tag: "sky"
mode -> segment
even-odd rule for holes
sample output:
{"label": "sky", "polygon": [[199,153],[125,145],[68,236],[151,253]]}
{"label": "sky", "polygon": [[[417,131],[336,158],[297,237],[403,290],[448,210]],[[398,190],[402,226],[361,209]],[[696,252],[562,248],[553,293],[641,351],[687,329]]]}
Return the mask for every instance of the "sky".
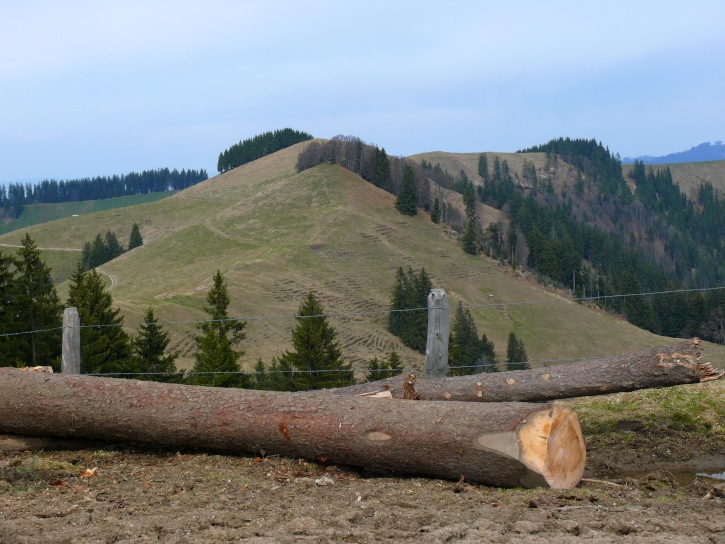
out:
{"label": "sky", "polygon": [[219,153],[233,144],[261,133],[288,127],[323,138],[349,134],[401,156],[431,151],[468,152],[511,152],[561,137],[596,139],[621,156],[662,155],[725,138],[725,1],[515,1],[322,1],[128,0],[0,1],[0,182],[91,177],[160,168],[204,168],[213,177]]}

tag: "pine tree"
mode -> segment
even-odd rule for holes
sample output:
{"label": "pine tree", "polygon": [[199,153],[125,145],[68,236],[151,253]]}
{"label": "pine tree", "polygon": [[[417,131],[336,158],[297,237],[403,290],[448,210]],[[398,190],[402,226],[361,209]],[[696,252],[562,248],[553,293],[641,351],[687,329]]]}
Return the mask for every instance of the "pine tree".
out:
{"label": "pine tree", "polygon": [[235,349],[245,337],[244,329],[247,322],[228,318],[228,308],[230,301],[222,273],[218,269],[213,278],[213,285],[207,295],[207,306],[204,310],[209,316],[208,320],[197,325],[202,334],[196,337],[197,350],[193,369],[193,373],[208,373],[195,376],[192,381],[196,384],[229,387],[241,387],[247,384],[246,376],[240,375],[241,369],[239,359],[244,353],[240,350]]}
{"label": "pine tree", "polygon": [[41,362],[59,367],[57,359],[61,351],[61,340],[62,308],[54,286],[49,268],[41,258],[40,251],[27,233],[21,241],[22,246],[18,253],[13,309],[16,325],[29,333],[17,339],[15,346],[17,359],[30,366],[35,366]]}
{"label": "pine tree", "polygon": [[[174,362],[177,357],[176,353],[166,355],[166,351],[170,342],[167,332],[159,325],[153,309],[149,307],[144,316],[144,323],[140,324],[137,335],[132,341],[133,353],[136,360],[136,365],[140,372],[157,373],[176,373],[176,367]],[[173,381],[174,376],[159,376],[149,375],[148,379],[159,381]],[[141,379],[147,378],[141,375]]]}
{"label": "pine tree", "polygon": [[335,339],[336,333],[333,327],[329,325],[322,306],[317,300],[313,293],[309,292],[305,300],[299,307],[296,318],[298,323],[292,334],[293,351],[285,351],[279,359],[279,365],[287,364],[296,371],[294,377],[294,389],[299,390],[306,390],[337,387],[353,384],[354,380],[353,372],[349,363],[345,363],[338,343]]}
{"label": "pine tree", "polygon": [[129,252],[130,250],[143,245],[143,241],[138,224],[134,222],[130,235],[128,248]]}
{"label": "pine tree", "polygon": [[529,368],[528,361],[528,356],[523,341],[517,338],[514,332],[510,332],[508,340],[507,353],[507,370],[523,370]]}
{"label": "pine tree", "polygon": [[92,374],[123,373],[132,373],[139,370],[132,357],[130,340],[123,328],[123,317],[119,315],[121,310],[112,308],[112,296],[106,291],[102,277],[94,270],[84,272],[83,265],[79,262],[70,279],[68,306],[77,308],[83,330],[81,337],[81,373]]}
{"label": "pine tree", "polygon": [[409,163],[404,166],[402,182],[395,203],[396,208],[401,214],[413,216],[417,214],[417,197],[415,185],[415,171]]}

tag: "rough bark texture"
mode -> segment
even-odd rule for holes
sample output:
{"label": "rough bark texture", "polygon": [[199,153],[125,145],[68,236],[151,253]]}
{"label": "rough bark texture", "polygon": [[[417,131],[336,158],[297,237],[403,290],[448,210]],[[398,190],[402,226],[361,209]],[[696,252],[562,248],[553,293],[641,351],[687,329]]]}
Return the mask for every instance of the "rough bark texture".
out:
{"label": "rough bark texture", "polygon": [[487,404],[430,402],[358,397],[321,396],[215,388],[82,376],[37,374],[3,367],[0,371],[0,432],[36,436],[69,437],[143,442],[174,446],[191,446],[230,451],[253,452],[298,456],[313,460],[418,474],[504,486],[531,486],[546,485],[556,488],[572,488],[582,477],[586,454],[577,416],[571,409],[559,405],[518,403]]}
{"label": "rough bark texture", "polygon": [[[426,400],[441,400],[495,402],[519,401],[536,402],[575,397],[597,395],[651,388],[665,387],[718,379],[723,376],[723,371],[715,369],[708,363],[700,363],[700,343],[697,338],[647,350],[599,359],[528,370],[478,374],[469,376],[434,379],[419,379],[415,386],[418,393]],[[405,375],[392,378],[329,391],[339,395],[356,395],[389,389],[394,398],[402,398]]]}

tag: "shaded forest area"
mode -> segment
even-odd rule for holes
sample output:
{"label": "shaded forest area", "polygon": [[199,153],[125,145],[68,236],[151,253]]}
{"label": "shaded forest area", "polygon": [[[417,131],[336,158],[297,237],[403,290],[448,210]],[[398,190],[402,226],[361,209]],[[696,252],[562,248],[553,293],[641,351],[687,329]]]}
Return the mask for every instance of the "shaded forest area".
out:
{"label": "shaded forest area", "polygon": [[301,142],[313,139],[311,134],[286,128],[272,132],[267,132],[242,141],[221,152],[218,159],[217,170],[222,173],[258,159],[275,152]]}
{"label": "shaded forest area", "polygon": [[157,192],[174,191],[185,189],[209,178],[205,169],[195,170],[161,168],[154,170],[145,170],[140,173],[132,172],[128,174],[57,181],[58,180],[45,180],[36,184],[28,183],[10,183],[6,186],[0,185],[0,205],[6,216],[16,218],[20,216],[24,205],[72,202],[95,200]]}

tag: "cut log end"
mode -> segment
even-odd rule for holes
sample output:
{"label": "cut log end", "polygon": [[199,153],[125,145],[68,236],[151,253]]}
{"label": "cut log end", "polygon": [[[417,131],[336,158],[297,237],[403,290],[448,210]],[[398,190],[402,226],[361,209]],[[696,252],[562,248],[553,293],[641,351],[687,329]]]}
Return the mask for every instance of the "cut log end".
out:
{"label": "cut log end", "polygon": [[571,489],[582,479],[586,457],[586,448],[578,418],[575,412],[567,407],[555,405],[551,410],[538,412],[534,414],[517,428],[518,440],[520,447],[520,460],[530,471],[529,477],[542,478],[548,486],[554,489]]}
{"label": "cut log end", "polygon": [[518,480],[513,484],[529,488],[542,486],[557,489],[571,489],[580,481],[584,471],[586,456],[586,449],[578,418],[573,410],[564,406],[550,405],[545,409],[532,412],[511,431],[483,434],[478,437],[476,448],[492,451],[511,459],[523,470],[519,472]]}

